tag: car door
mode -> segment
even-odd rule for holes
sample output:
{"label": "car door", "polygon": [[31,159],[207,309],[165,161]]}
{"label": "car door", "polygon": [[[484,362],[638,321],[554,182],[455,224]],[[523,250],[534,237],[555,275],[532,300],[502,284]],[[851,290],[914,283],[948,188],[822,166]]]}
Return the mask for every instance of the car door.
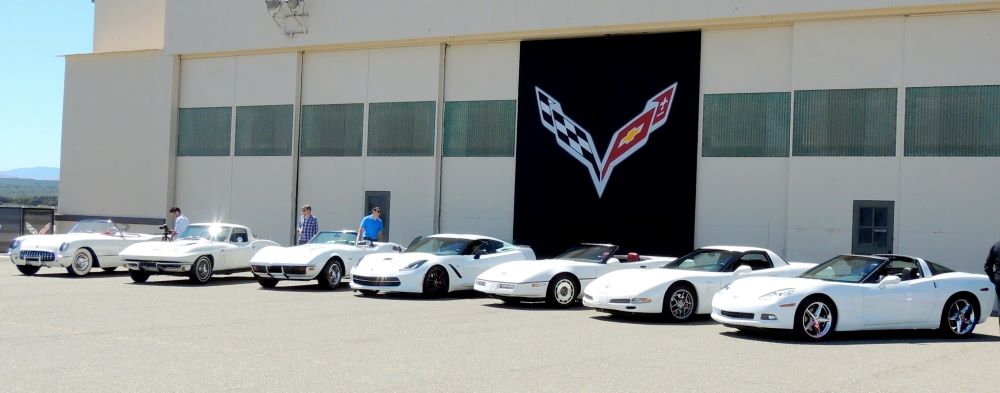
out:
{"label": "car door", "polygon": [[[720,276],[721,282],[719,288],[729,284],[737,279],[748,277],[773,276],[772,263],[767,255],[763,252],[751,251],[742,255],[729,265],[727,274]],[[741,266],[749,266],[752,270],[749,272],[738,274],[734,272]]]}
{"label": "car door", "polygon": [[463,255],[460,261],[460,266],[455,267],[462,277],[459,278],[462,288],[472,289],[475,278],[487,270],[502,263],[519,259],[521,254],[516,250],[499,251],[503,244],[498,242],[486,239],[475,241],[470,247],[469,255]]}
{"label": "car door", "polygon": [[[886,263],[874,273],[864,282],[863,301],[863,311],[864,323],[869,326],[888,325],[912,322],[917,314],[916,310],[927,307],[919,302],[926,301],[926,296],[932,295],[929,291],[924,291],[925,285],[933,285],[925,280],[911,277],[903,277],[906,269],[919,269],[915,262],[903,260],[895,260]],[[891,275],[901,276],[902,281],[897,284],[881,286],[879,282],[885,277]],[[925,292],[925,295],[917,295]]]}
{"label": "car door", "polygon": [[228,240],[229,246],[226,252],[227,254],[227,269],[239,269],[249,267],[249,262],[256,251],[256,247],[253,246],[247,230],[243,228],[233,228]]}

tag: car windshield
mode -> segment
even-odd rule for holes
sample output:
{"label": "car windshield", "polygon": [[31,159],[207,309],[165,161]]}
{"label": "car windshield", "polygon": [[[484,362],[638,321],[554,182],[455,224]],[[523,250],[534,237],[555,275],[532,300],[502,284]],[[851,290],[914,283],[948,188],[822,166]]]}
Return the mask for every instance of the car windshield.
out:
{"label": "car windshield", "polygon": [[663,267],[669,269],[691,270],[695,271],[718,272],[722,271],[729,264],[732,259],[741,253],[731,251],[704,249],[699,249],[668,264]]}
{"label": "car windshield", "polygon": [[606,245],[594,245],[582,244],[574,247],[554,258],[557,259],[566,259],[580,262],[601,263],[605,262],[614,253],[618,246]]}
{"label": "car windshield", "polygon": [[430,253],[436,255],[461,255],[467,248],[471,240],[467,239],[440,237],[429,237],[420,240],[411,245],[404,253],[416,253],[414,252]]}
{"label": "car windshield", "polygon": [[881,258],[847,255],[841,255],[827,261],[803,273],[800,277],[823,280],[853,283],[860,283],[874,271],[876,271],[886,260]]}
{"label": "car windshield", "polygon": [[323,231],[315,235],[309,242],[311,244],[333,244],[337,243],[342,244],[353,244],[357,238],[357,232],[339,232]]}
{"label": "car windshield", "polygon": [[114,234],[118,234],[120,231],[115,224],[107,220],[84,220],[75,224],[69,233],[95,233]]}
{"label": "car windshield", "polygon": [[217,225],[190,225],[181,235],[181,239],[201,239],[219,242],[223,242],[227,240],[232,229],[231,228]]}

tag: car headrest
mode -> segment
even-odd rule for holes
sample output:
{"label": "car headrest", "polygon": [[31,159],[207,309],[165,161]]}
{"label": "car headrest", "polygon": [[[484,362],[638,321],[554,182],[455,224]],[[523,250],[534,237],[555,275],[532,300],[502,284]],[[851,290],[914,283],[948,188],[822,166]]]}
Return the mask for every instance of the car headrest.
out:
{"label": "car headrest", "polygon": [[639,255],[640,254],[633,252],[631,252],[627,254],[627,262],[636,262],[640,260]]}

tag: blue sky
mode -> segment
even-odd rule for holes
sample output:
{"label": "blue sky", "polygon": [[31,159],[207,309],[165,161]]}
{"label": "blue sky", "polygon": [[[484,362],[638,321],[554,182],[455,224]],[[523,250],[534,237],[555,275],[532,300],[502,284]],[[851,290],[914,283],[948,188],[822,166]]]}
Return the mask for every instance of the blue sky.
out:
{"label": "blue sky", "polygon": [[61,55],[92,52],[93,39],[93,19],[94,5],[88,0],[9,1],[3,3],[4,14],[0,18],[0,31],[3,37],[0,41],[0,152],[0,171],[18,168],[41,166],[59,167],[60,162],[60,147],[65,63]]}

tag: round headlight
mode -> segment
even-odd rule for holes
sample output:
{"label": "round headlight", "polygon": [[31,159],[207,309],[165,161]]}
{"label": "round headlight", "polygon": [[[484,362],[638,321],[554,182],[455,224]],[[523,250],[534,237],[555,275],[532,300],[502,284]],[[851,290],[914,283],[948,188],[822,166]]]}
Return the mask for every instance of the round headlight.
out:
{"label": "round headlight", "polygon": [[21,241],[18,239],[14,239],[16,240],[13,240],[9,247],[11,249],[16,249],[20,247]]}
{"label": "round headlight", "polygon": [[59,247],[59,251],[61,252],[64,251],[68,248],[69,244],[65,242]]}

